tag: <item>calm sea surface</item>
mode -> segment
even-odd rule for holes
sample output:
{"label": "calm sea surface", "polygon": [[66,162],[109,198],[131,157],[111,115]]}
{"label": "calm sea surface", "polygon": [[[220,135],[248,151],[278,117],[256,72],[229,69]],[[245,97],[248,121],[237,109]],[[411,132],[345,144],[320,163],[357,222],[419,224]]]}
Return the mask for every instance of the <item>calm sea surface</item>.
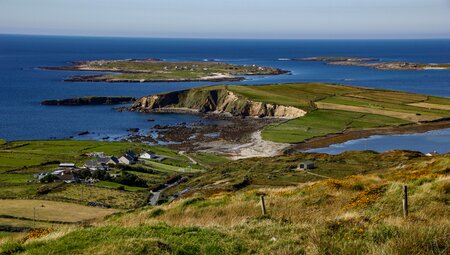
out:
{"label": "calm sea surface", "polygon": [[[257,40],[204,40],[182,39],[104,38],[74,37],[25,36],[0,35],[0,138],[11,140],[65,138],[72,137],[86,139],[96,139],[106,136],[113,138],[125,136],[128,128],[137,127],[146,130],[156,124],[172,124],[184,122],[207,121],[198,117],[179,114],[145,114],[122,112],[117,112],[108,106],[52,107],[39,105],[42,100],[86,96],[133,96],[138,97],[150,94],[214,84],[206,82],[178,83],[67,83],[62,80],[73,75],[84,74],[79,72],[51,71],[39,70],[39,66],[56,66],[69,65],[71,61],[103,59],[145,58],[151,57],[160,58],[170,61],[200,61],[206,59],[214,59],[231,63],[265,65],[290,70],[293,74],[269,77],[252,77],[248,80],[233,84],[256,84],[318,81],[322,82],[357,85],[368,87],[383,88],[450,97],[450,70],[402,71],[386,71],[354,66],[331,66],[318,62],[282,61],[278,59],[294,57],[329,56],[344,56],[380,58],[385,61],[405,61],[431,63],[439,63],[450,62],[450,40]],[[382,151],[395,148],[412,149],[425,151],[436,149],[442,152],[450,151],[449,130],[416,135],[371,138],[339,145],[339,151],[364,148]],[[78,137],[77,133],[87,130],[96,134],[86,137]],[[337,146],[321,150],[327,152],[336,152]],[[148,123],[147,119],[156,119]]]}

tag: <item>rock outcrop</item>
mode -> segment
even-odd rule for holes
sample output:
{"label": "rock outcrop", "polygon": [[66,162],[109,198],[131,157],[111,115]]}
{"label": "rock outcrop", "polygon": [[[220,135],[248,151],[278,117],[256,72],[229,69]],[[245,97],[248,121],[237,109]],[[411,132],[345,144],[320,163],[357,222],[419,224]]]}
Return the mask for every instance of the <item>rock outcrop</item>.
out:
{"label": "rock outcrop", "polygon": [[295,107],[255,101],[236,94],[224,88],[217,89],[207,88],[201,89],[193,89],[148,96],[138,99],[130,109],[131,111],[148,112],[162,111],[166,112],[171,111],[196,111],[202,113],[209,113],[230,114],[234,116],[248,117],[266,117],[289,118],[297,118],[305,115],[306,111]]}
{"label": "rock outcrop", "polygon": [[60,106],[68,106],[89,105],[108,105],[123,104],[127,104],[132,103],[136,101],[136,99],[132,97],[82,97],[78,98],[73,98],[58,100],[46,100],[40,103],[43,105]]}

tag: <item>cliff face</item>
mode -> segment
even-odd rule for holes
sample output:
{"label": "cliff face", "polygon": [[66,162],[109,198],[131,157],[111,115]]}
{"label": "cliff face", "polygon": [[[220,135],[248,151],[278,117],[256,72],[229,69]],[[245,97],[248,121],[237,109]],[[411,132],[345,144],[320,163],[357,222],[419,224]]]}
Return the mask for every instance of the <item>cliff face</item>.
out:
{"label": "cliff face", "polygon": [[238,95],[226,89],[198,90],[194,89],[144,97],[137,100],[131,108],[132,111],[168,111],[182,108],[197,111],[203,113],[213,112],[216,113],[225,113],[237,116],[267,117],[290,118],[295,118],[303,116],[307,113],[300,109],[293,107],[253,101]]}

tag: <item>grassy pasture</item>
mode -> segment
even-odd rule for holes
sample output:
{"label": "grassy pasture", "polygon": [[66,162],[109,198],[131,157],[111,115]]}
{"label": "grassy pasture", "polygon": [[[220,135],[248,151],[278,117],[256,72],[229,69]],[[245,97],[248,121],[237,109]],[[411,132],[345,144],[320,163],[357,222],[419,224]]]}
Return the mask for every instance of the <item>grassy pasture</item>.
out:
{"label": "grassy pasture", "polygon": [[285,122],[278,125],[272,125],[265,128],[262,134],[263,139],[279,142],[291,143],[300,142],[314,137],[323,136],[329,134],[341,132],[348,128],[370,128],[384,126],[394,126],[409,123],[403,120],[386,116],[353,112],[333,110],[315,110],[303,117]]}
{"label": "grassy pasture", "polygon": [[[283,84],[248,86],[226,86],[225,88],[237,94],[252,100],[282,105],[292,106],[308,111],[307,116],[285,122],[281,124],[269,126],[263,130],[262,135],[264,139],[277,142],[293,143],[300,142],[310,138],[344,131],[349,128],[372,128],[386,126],[396,126],[416,122],[434,120],[450,117],[450,111],[447,107],[450,103],[450,99],[396,91],[317,83],[304,83],[300,84]],[[431,103],[433,107],[427,106]]]}
{"label": "grassy pasture", "polygon": [[117,212],[119,210],[113,209],[107,209],[95,207],[90,207],[82,205],[70,203],[44,200],[0,200],[0,215],[5,215],[30,219],[34,217],[34,209],[35,207],[36,219],[46,221],[76,222],[98,218],[101,218],[107,215]]}

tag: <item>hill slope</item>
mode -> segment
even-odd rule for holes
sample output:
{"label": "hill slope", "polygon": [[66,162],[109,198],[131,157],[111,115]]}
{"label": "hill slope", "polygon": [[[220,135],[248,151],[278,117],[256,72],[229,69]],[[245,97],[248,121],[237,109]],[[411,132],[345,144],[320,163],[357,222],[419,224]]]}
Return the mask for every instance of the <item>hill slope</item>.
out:
{"label": "hill slope", "polygon": [[[46,254],[52,253],[65,254],[255,254],[448,254],[450,245],[450,176],[450,155],[427,157],[416,153],[404,152],[389,152],[376,155],[380,162],[397,162],[373,170],[363,175],[354,175],[341,178],[324,179],[299,185],[282,188],[257,187],[236,192],[223,192],[208,194],[199,193],[164,206],[150,207],[115,215],[90,227],[75,227],[56,229],[41,234],[37,233],[5,242],[0,246],[3,253]],[[409,188],[410,212],[408,219],[402,219],[402,187],[405,183]],[[261,216],[259,201],[261,195],[266,195],[267,216]],[[351,161],[353,157],[344,157]]]}

